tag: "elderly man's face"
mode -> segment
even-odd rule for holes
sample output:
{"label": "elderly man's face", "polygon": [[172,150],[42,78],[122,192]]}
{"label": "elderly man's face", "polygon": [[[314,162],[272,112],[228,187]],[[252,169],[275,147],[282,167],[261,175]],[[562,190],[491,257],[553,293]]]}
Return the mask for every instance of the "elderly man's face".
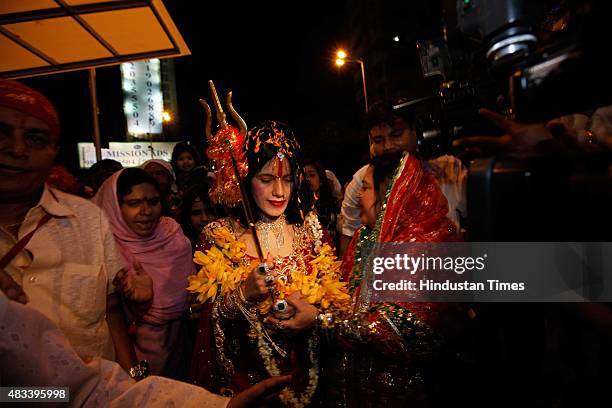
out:
{"label": "elderly man's face", "polygon": [[30,197],[37,193],[42,187],[51,168],[58,150],[58,137],[52,134],[48,125],[34,117],[10,108],[0,107],[0,196],[5,200],[10,200]]}

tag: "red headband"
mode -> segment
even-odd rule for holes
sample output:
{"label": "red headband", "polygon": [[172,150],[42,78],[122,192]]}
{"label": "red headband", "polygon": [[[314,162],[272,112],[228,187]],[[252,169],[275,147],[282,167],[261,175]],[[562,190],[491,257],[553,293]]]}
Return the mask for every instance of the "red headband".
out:
{"label": "red headband", "polygon": [[50,130],[53,135],[58,136],[60,127],[58,115],[50,101],[42,94],[25,85],[15,81],[4,80],[0,80],[0,106],[16,110],[39,119],[49,126]]}

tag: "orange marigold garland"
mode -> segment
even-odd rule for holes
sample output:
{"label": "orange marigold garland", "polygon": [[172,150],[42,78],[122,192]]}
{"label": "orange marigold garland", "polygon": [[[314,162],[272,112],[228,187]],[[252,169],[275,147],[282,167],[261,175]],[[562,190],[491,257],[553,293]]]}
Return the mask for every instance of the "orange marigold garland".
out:
{"label": "orange marigold garland", "polygon": [[[219,295],[226,295],[238,287],[246,278],[248,274],[258,261],[251,261],[246,254],[246,245],[236,239],[226,227],[213,229],[212,234],[214,245],[205,252],[197,251],[194,255],[194,262],[201,266],[198,273],[189,277],[188,291],[198,294],[198,301],[203,303],[209,299],[214,300]],[[340,264],[329,245],[323,244],[309,262],[313,271],[309,274],[297,271],[291,272],[291,279],[286,280],[277,280],[276,284],[282,299],[299,290],[306,301],[323,309],[327,309],[331,307],[341,308],[350,302],[347,283],[340,281]],[[270,310],[271,300],[260,305],[260,311],[266,313]]]}

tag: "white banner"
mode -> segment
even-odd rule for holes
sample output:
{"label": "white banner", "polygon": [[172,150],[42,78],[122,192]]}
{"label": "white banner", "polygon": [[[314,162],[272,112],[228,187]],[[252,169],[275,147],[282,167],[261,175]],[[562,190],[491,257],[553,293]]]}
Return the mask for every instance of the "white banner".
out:
{"label": "white banner", "polygon": [[163,101],[161,86],[160,63],[158,58],[139,62],[132,62],[121,64],[122,82],[125,97],[124,104],[124,111],[126,115],[128,133],[136,137],[148,134],[162,134],[162,123]]}
{"label": "white banner", "polygon": [[[173,149],[177,142],[128,143],[111,142],[108,149],[102,149],[102,159],[112,159],[118,161],[125,167],[135,167],[150,159],[160,159],[170,161]],[[78,143],[79,164],[81,168],[89,168],[96,162],[95,147],[93,143]]]}

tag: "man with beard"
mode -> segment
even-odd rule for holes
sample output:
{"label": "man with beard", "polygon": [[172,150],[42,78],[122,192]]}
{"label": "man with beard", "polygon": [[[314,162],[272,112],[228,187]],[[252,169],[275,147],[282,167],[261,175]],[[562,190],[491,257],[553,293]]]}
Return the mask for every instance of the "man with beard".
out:
{"label": "man with beard", "polygon": [[[372,106],[366,116],[364,125],[369,135],[371,159],[381,168],[386,165],[395,166],[404,152],[418,154],[417,143],[412,114],[404,111],[396,111],[391,104],[377,103]],[[426,166],[434,175],[443,193],[448,201],[449,209],[447,216],[455,225],[460,232],[460,219],[466,217],[465,185],[467,177],[467,170],[456,157],[448,155],[444,155],[427,161]],[[340,251],[342,255],[354,233],[361,225],[358,195],[361,190],[362,181],[368,167],[367,163],[355,173],[351,181],[347,187],[341,210],[342,223],[340,243]],[[379,195],[383,197],[387,189],[389,180],[383,180],[379,187]]]}

